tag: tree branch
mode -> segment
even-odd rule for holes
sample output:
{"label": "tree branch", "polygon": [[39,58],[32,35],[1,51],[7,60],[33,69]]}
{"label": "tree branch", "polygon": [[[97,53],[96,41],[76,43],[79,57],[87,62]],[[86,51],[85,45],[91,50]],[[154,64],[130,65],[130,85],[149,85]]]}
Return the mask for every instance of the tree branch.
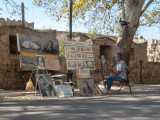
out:
{"label": "tree branch", "polygon": [[154,0],[149,0],[148,2],[142,10],[141,13],[141,16],[146,10],[153,1]]}

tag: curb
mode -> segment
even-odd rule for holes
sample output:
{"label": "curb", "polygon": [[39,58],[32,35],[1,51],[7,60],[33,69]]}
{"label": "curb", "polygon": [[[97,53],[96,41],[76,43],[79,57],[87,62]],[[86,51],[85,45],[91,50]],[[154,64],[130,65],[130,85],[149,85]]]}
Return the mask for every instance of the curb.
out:
{"label": "curb", "polygon": [[0,97],[5,97],[5,96],[9,97],[18,96],[24,96],[26,94],[22,92],[12,92],[10,93],[0,93]]}

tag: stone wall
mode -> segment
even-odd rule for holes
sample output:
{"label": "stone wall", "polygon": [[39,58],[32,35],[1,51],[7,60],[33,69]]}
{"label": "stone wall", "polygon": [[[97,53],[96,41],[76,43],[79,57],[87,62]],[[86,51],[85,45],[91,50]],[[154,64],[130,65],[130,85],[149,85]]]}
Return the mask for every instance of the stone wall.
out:
{"label": "stone wall", "polygon": [[[22,25],[22,21],[20,20],[14,20],[16,19],[12,20],[8,19],[9,18],[3,19],[5,18],[0,18],[0,24],[1,26],[5,25],[12,26],[10,25],[14,26],[18,25]],[[25,26],[29,28],[34,29],[34,23],[35,22],[29,23],[25,21]]]}
{"label": "stone wall", "polygon": [[[23,76],[26,72],[18,72],[17,67],[18,69],[19,61],[19,54],[20,53],[16,52],[13,54],[10,53],[10,42],[12,42],[12,39],[10,39],[10,36],[15,36],[15,38],[17,33],[32,35],[36,35],[35,36],[47,38],[56,39],[56,32],[55,30],[51,31],[39,31],[28,28],[27,28],[20,26],[2,26],[4,27],[0,27],[0,63],[0,89],[24,89],[22,78]],[[16,46],[15,48],[17,48]]]}

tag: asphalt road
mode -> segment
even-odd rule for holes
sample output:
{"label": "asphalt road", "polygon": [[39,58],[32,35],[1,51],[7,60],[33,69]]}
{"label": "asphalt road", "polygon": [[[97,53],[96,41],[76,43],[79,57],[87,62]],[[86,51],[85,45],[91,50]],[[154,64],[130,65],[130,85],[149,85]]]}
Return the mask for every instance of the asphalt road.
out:
{"label": "asphalt road", "polygon": [[123,91],[118,95],[113,92],[112,94],[108,95],[89,97],[83,97],[61,98],[45,98],[41,99],[23,100],[1,100],[0,103],[0,120],[160,120],[160,85],[146,85],[148,86],[142,85],[138,85],[140,86],[133,86],[133,93],[134,94],[130,95],[128,90],[124,91]]}

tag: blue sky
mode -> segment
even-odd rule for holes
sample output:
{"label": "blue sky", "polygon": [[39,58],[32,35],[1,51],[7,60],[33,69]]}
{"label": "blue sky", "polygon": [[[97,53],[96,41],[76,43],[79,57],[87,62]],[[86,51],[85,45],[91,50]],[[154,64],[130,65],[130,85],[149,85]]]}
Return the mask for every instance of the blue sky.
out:
{"label": "blue sky", "polygon": [[[58,31],[65,31],[69,28],[68,27],[66,22],[56,22],[56,20],[55,20],[47,14],[46,15],[43,8],[38,8],[32,5],[32,1],[34,0],[14,0],[16,3],[20,5],[22,1],[23,3],[24,1],[24,5],[28,8],[27,9],[25,12],[25,20],[28,22],[34,22],[35,24],[35,29],[56,29]],[[160,27],[159,29],[155,27],[148,28],[144,28],[144,27],[139,30],[140,37],[141,35],[146,39],[156,39],[160,40]],[[84,26],[74,26],[73,24],[73,32],[88,32],[88,29]],[[21,19],[21,16],[13,16],[10,18],[10,15],[4,12],[0,12],[1,13],[0,17],[6,18],[15,19],[17,20]],[[4,6],[0,6],[2,7],[3,10],[4,8]]]}

